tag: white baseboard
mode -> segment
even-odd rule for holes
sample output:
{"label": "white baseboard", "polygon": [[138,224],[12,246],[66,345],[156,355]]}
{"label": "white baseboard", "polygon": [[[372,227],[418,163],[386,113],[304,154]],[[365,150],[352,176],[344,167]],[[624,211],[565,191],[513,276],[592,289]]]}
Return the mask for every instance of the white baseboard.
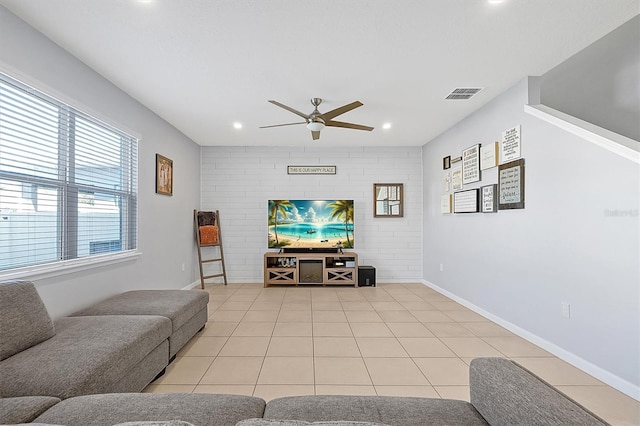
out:
{"label": "white baseboard", "polygon": [[637,386],[617,376],[550,342],[497,316],[485,310],[426,280],[420,280],[423,284],[442,294],[484,317],[492,321],[517,335],[549,352],[579,369],[640,402],[640,387]]}
{"label": "white baseboard", "polygon": [[182,290],[189,290],[200,286],[200,280],[198,280],[182,288]]}

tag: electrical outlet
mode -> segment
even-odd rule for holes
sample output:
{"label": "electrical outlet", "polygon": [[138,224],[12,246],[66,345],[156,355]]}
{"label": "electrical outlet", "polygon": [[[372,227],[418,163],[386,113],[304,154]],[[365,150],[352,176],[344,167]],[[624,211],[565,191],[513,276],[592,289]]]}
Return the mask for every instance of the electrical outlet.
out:
{"label": "electrical outlet", "polygon": [[440,263],[439,266],[439,270],[442,272],[444,269],[444,267],[442,263]]}
{"label": "electrical outlet", "polygon": [[570,317],[570,304],[567,302],[561,302],[561,308],[562,316],[565,318],[569,319]]}
{"label": "electrical outlet", "polygon": [[181,265],[181,269],[184,273],[185,269],[185,263],[182,263]]}

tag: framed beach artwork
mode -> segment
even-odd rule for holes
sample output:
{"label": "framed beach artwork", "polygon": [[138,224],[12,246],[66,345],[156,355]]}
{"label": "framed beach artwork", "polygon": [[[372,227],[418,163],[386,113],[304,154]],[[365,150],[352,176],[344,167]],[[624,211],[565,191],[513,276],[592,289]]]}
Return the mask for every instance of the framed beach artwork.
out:
{"label": "framed beach artwork", "polygon": [[164,195],[172,196],[173,192],[173,161],[166,157],[156,153],[156,193]]}

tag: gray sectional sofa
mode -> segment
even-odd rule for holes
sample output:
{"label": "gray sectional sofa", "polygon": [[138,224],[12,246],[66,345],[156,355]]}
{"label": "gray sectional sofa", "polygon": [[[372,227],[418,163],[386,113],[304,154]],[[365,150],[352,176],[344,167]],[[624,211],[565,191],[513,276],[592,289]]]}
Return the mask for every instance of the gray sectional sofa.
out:
{"label": "gray sectional sofa", "polygon": [[220,394],[137,394],[165,368],[171,356],[205,324],[208,293],[198,290],[124,293],[64,318],[52,321],[33,284],[21,281],[0,283],[0,424],[45,424],[77,426],[102,426],[142,424],[176,426],[194,425],[199,426],[294,426],[310,424],[327,425],[486,425],[607,425],[604,421],[513,361],[500,358],[478,358],[469,363],[470,402],[447,399],[369,396],[297,396],[280,398],[267,402],[258,397]]}
{"label": "gray sectional sofa", "polygon": [[79,396],[60,401],[54,398],[36,397],[0,399],[0,422],[9,423],[33,422],[43,424],[78,426],[110,426],[127,422],[151,422],[168,425],[175,420],[198,426],[281,426],[314,424],[347,425],[375,424],[404,426],[447,425],[497,425],[595,426],[607,423],[514,362],[500,358],[479,358],[472,361],[470,367],[471,402],[457,400],[407,397],[357,396],[299,396],[279,398],[268,402],[256,397],[218,394],[114,394]]}
{"label": "gray sectional sofa", "polygon": [[[156,377],[164,371],[171,357],[207,322],[208,293],[200,290],[169,290],[128,292],[88,308],[74,316],[65,317],[52,321],[34,285],[27,281],[0,282],[0,397],[45,396],[63,399],[81,395],[120,392],[140,392]],[[162,298],[163,304],[155,303]]]}

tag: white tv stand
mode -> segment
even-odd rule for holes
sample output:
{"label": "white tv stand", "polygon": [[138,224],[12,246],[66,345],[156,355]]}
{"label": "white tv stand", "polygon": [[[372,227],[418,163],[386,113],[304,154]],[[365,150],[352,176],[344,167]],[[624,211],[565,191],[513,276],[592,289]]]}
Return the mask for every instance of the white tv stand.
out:
{"label": "white tv stand", "polygon": [[302,284],[319,285],[352,285],[357,287],[358,256],[355,252],[335,253],[287,253],[267,252],[264,256],[264,288],[273,285],[298,285]]}

